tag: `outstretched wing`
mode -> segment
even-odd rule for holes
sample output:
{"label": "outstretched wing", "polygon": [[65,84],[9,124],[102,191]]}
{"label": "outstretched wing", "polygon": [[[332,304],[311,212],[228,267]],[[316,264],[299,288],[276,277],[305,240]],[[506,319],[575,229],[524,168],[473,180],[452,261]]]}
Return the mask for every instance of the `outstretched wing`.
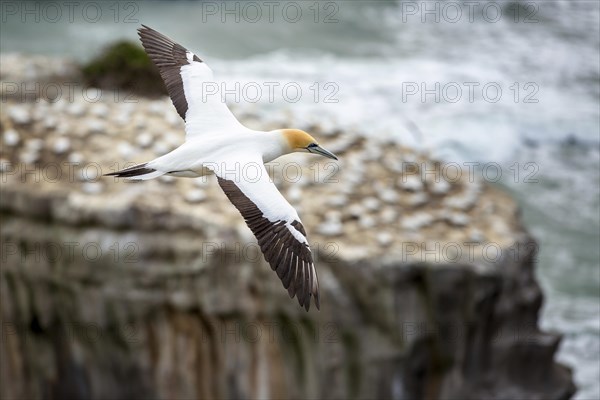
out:
{"label": "outstretched wing", "polygon": [[218,89],[218,84],[214,79],[211,69],[197,56],[179,44],[158,32],[142,24],[138,32],[145,51],[157,67],[166,85],[168,93],[178,113],[186,122],[186,133],[189,137],[208,132],[236,129],[243,127],[221,99]]}
{"label": "outstretched wing", "polygon": [[253,166],[258,166],[260,176],[245,177],[246,173],[228,176],[227,171],[233,171],[223,163],[223,174],[217,168],[213,169],[217,177],[219,184],[229,199],[240,212],[244,218],[248,226],[256,237],[264,257],[281,280],[292,299],[295,295],[300,305],[309,310],[311,299],[314,295],[315,306],[319,309],[319,288],[317,275],[305,230],[296,211],[281,194],[271,181],[262,161],[257,161]]}

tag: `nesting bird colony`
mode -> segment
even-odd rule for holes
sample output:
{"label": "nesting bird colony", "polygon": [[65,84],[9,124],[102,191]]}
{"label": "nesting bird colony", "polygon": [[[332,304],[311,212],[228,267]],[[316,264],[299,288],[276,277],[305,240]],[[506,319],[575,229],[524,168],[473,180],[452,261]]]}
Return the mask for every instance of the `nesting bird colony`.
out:
{"label": "nesting bird colony", "polygon": [[[130,183],[102,175],[164,154],[184,142],[184,124],[168,98],[152,99],[129,97],[125,94],[78,87],[63,77],[73,75],[74,67],[67,62],[49,61],[42,57],[21,59],[17,56],[3,56],[3,105],[0,120],[2,129],[0,158],[3,188],[7,194],[27,190],[40,196],[47,191],[67,193],[66,203],[56,205],[55,216],[73,224],[95,218],[117,228],[125,228],[131,219],[127,214],[132,209],[142,209],[158,217],[147,221],[149,229],[201,229],[206,221],[213,221],[223,226],[233,226],[250,241],[254,240],[235,209],[230,206],[213,178],[179,179],[167,176],[141,183]],[[522,231],[515,204],[506,194],[484,182],[477,173],[458,163],[442,163],[396,143],[328,127],[315,125],[298,127],[311,133],[326,147],[339,156],[339,162],[302,155],[290,155],[276,160],[268,169],[282,193],[298,211],[315,244],[333,243],[334,253],[342,258],[358,260],[376,257],[387,261],[464,262],[467,257],[482,261],[482,265],[498,256],[498,249],[509,248]],[[232,108],[242,122],[253,128],[274,129],[288,124],[264,121],[261,117],[234,104]],[[168,226],[160,224],[165,213],[172,215]],[[36,96],[34,83],[41,85]],[[52,92],[61,95],[51,100]],[[16,68],[26,62],[27,68]]]}

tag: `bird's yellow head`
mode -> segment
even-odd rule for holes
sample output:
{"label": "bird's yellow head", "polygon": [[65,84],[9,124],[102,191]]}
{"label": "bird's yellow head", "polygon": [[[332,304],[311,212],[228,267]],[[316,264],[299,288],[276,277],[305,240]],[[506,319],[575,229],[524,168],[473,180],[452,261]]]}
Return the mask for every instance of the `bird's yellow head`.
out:
{"label": "bird's yellow head", "polygon": [[332,153],[322,148],[314,138],[310,134],[298,129],[282,129],[281,131],[291,151],[307,151],[311,153],[323,155],[323,156],[337,160],[337,157]]}

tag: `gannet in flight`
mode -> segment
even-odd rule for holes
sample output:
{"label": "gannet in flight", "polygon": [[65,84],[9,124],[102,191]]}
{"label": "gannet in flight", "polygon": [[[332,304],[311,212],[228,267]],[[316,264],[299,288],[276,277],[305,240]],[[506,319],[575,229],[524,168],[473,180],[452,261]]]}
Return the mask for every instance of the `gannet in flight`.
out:
{"label": "gannet in flight", "polygon": [[[296,211],[284,198],[270,179],[264,164],[286,154],[294,152],[307,152],[321,155],[337,160],[335,155],[321,147],[315,139],[306,132],[296,129],[282,129],[266,132],[248,129],[239,122],[221,99],[213,96],[203,96],[203,83],[214,82],[212,71],[199,57],[155,30],[143,25],[138,32],[146,52],[158,68],[174,106],[185,122],[186,139],[183,144],[169,153],[148,162],[106,175],[138,180],[146,180],[165,175],[180,177],[198,177],[215,173],[218,182],[228,198],[239,211],[256,238],[265,258],[281,280],[292,299],[295,295],[299,303],[308,311],[312,296],[319,309],[319,284],[305,230]],[[251,166],[256,173],[249,174],[244,166]]]}

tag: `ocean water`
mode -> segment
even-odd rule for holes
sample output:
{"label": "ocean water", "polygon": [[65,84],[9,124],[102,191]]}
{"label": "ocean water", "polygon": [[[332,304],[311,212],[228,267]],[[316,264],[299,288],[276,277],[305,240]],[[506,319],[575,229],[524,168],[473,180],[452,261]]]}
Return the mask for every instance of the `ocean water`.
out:
{"label": "ocean water", "polygon": [[61,16],[40,2],[15,3],[15,8],[3,9],[0,43],[3,52],[16,51],[60,55],[85,60],[95,56],[108,42],[125,37],[137,41],[135,31],[142,22],[178,40],[208,62],[229,93],[225,98],[237,112],[257,114],[275,123],[318,124],[330,129],[341,128],[371,136],[391,138],[467,168],[477,162],[480,173],[511,191],[522,207],[524,222],[541,245],[537,273],[546,297],[541,317],[542,328],[564,334],[558,358],[574,369],[578,391],[576,399],[600,399],[600,389],[600,223],[600,2],[594,1],[480,1],[476,5],[457,2],[340,1],[250,2],[163,2],[79,3],[70,16],[65,4],[57,2]]}

